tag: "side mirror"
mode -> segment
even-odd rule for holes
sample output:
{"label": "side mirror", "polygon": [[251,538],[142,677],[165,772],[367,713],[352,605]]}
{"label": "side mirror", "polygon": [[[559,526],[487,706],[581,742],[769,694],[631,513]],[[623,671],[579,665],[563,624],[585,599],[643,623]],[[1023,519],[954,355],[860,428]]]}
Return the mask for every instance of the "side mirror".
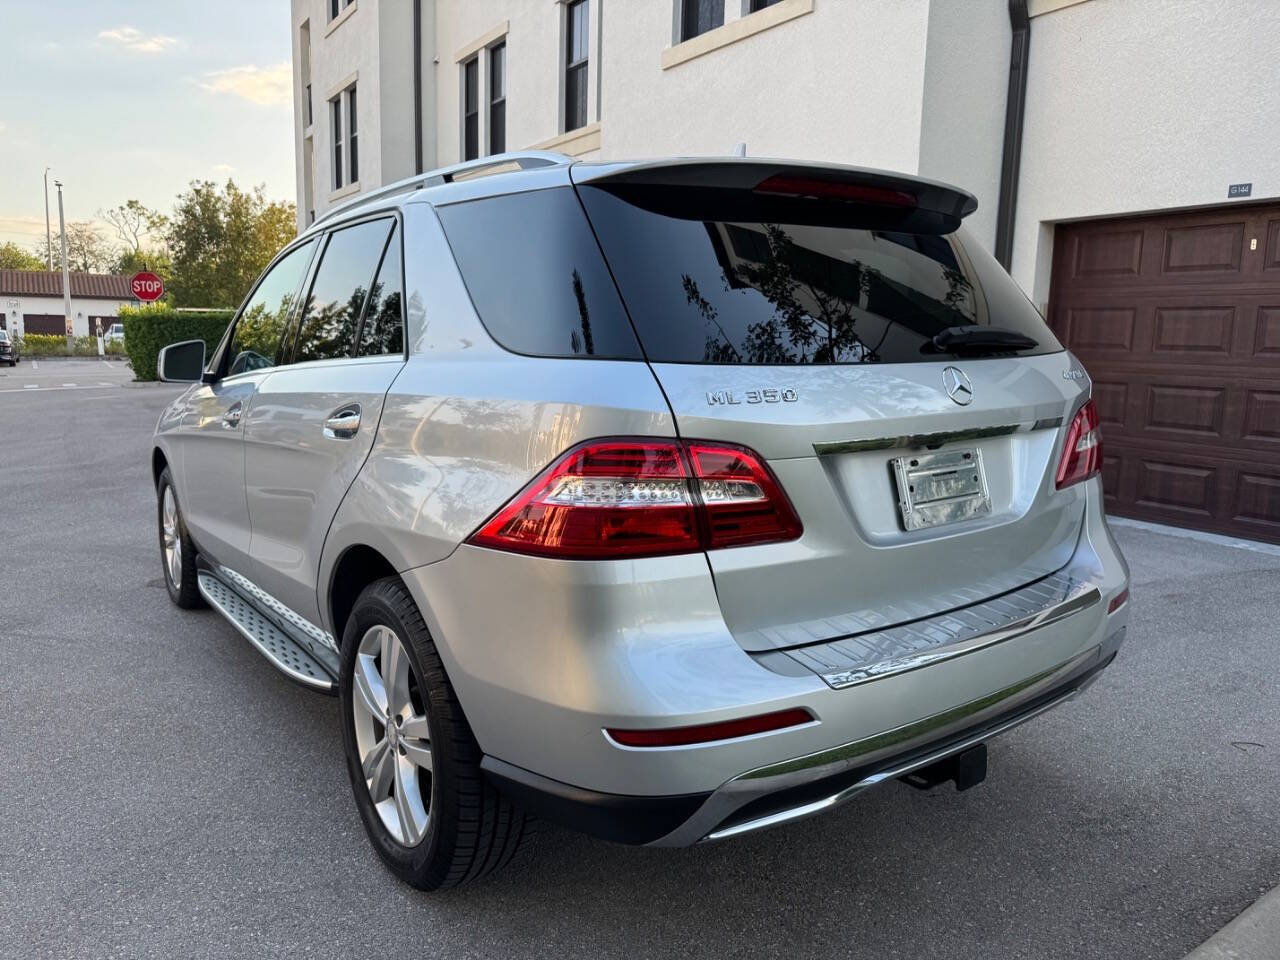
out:
{"label": "side mirror", "polygon": [[165,382],[183,382],[187,383],[201,381],[205,362],[205,342],[197,339],[169,345],[160,350],[157,360],[157,368],[159,379]]}

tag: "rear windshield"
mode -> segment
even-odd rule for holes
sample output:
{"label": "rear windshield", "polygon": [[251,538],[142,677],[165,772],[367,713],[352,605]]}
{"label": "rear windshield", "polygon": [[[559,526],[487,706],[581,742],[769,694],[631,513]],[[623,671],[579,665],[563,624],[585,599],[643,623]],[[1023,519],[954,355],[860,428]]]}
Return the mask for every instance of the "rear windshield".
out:
{"label": "rear windshield", "polygon": [[650,361],[716,364],[832,364],[936,362],[944,358],[931,339],[949,326],[990,325],[1022,333],[1039,343],[1019,356],[1059,351],[1063,349],[1012,279],[963,229],[948,234],[904,232],[885,220],[873,224],[849,204],[779,203],[739,191],[666,188],[607,188],[585,186],[578,189],[647,356]]}

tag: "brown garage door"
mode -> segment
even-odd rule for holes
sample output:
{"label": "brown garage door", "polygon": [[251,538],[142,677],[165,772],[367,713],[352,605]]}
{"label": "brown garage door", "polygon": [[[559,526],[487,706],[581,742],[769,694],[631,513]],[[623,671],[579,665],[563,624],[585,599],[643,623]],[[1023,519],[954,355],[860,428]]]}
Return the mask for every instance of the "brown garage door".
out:
{"label": "brown garage door", "polygon": [[1280,205],[1271,204],[1059,225],[1056,232],[1050,310],[1052,327],[1089,370],[1104,427],[1104,482],[1109,510],[1119,514],[1280,543]]}

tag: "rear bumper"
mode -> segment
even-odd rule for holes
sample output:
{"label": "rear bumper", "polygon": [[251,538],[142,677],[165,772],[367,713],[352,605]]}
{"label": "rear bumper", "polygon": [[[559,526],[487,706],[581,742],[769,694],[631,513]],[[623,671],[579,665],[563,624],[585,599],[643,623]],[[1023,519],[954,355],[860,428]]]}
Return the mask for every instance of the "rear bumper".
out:
{"label": "rear bumper", "polygon": [[[1086,519],[1068,572],[1087,586],[1088,598],[1061,616],[1012,625],[997,639],[979,637],[957,654],[934,658],[848,685],[816,669],[775,670],[739,646],[724,621],[703,555],[602,563],[549,561],[464,546],[444,560],[402,574],[424,615],[495,780],[548,818],[624,842],[685,844],[722,834],[745,818],[774,815],[769,797],[817,783],[835,790],[795,803],[829,805],[857,792],[866,776],[886,777],[922,749],[932,753],[999,720],[1016,718],[1032,699],[1056,690],[1069,694],[1112,657],[1123,636],[1129,607],[1107,608],[1128,583],[1128,570],[1103,521],[1100,483],[1088,481]],[[816,722],[735,739],[671,747],[628,747],[615,742],[604,730],[673,727],[715,723],[791,708],[807,709]]]}
{"label": "rear bumper", "polygon": [[742,773],[710,793],[652,797],[601,793],[565,784],[488,756],[481,765],[492,782],[533,815],[608,840],[635,845],[686,846],[706,840],[726,839],[826,812],[867,789],[932,764],[991,739],[1062,704],[1087,688],[1114,658],[1125,634],[1123,626],[1100,646],[1051,671],[985,697],[924,718],[903,728]]}

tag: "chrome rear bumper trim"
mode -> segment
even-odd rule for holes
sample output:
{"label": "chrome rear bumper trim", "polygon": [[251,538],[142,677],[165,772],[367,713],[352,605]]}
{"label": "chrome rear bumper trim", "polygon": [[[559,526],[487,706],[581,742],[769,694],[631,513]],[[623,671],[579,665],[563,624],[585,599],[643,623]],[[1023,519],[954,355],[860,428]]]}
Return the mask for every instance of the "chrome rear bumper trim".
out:
{"label": "chrome rear bumper trim", "polygon": [[1101,601],[1101,591],[1097,585],[1090,583],[1080,583],[1070,589],[1062,600],[1041,610],[994,629],[958,641],[937,646],[909,655],[889,658],[854,669],[822,673],[822,679],[834,689],[842,689],[910,671],[980,650],[1018,637],[1092,606]]}
{"label": "chrome rear bumper trim", "polygon": [[[708,839],[720,839],[819,813],[882,781],[898,776],[993,737],[1061,703],[1087,685],[1090,677],[1103,663],[1104,644],[1087,649],[1063,663],[981,697],[884,732],[810,754],[756,768],[727,781],[712,794],[688,821],[652,845],[661,846],[684,846]],[[793,788],[829,780],[862,768],[872,771],[858,781],[833,790],[831,794],[739,823],[730,823],[735,813],[756,800]],[[872,769],[881,762],[891,765],[883,770]]]}
{"label": "chrome rear bumper trim", "polygon": [[933,449],[949,443],[970,441],[1044,429],[1055,429],[1061,426],[1063,419],[1059,418],[1043,418],[1030,423],[1001,424],[992,426],[923,434],[878,437],[813,443],[815,455],[821,456],[891,449],[925,448]]}
{"label": "chrome rear bumper trim", "polygon": [[863,791],[884,782],[895,779],[956,754],[995,737],[1075,697],[1080,690],[1073,689],[1050,701],[996,726],[932,752],[922,755],[902,764],[878,771],[827,797],[711,832],[704,840],[711,841],[724,839],[804,818],[824,812],[848,800]]}

